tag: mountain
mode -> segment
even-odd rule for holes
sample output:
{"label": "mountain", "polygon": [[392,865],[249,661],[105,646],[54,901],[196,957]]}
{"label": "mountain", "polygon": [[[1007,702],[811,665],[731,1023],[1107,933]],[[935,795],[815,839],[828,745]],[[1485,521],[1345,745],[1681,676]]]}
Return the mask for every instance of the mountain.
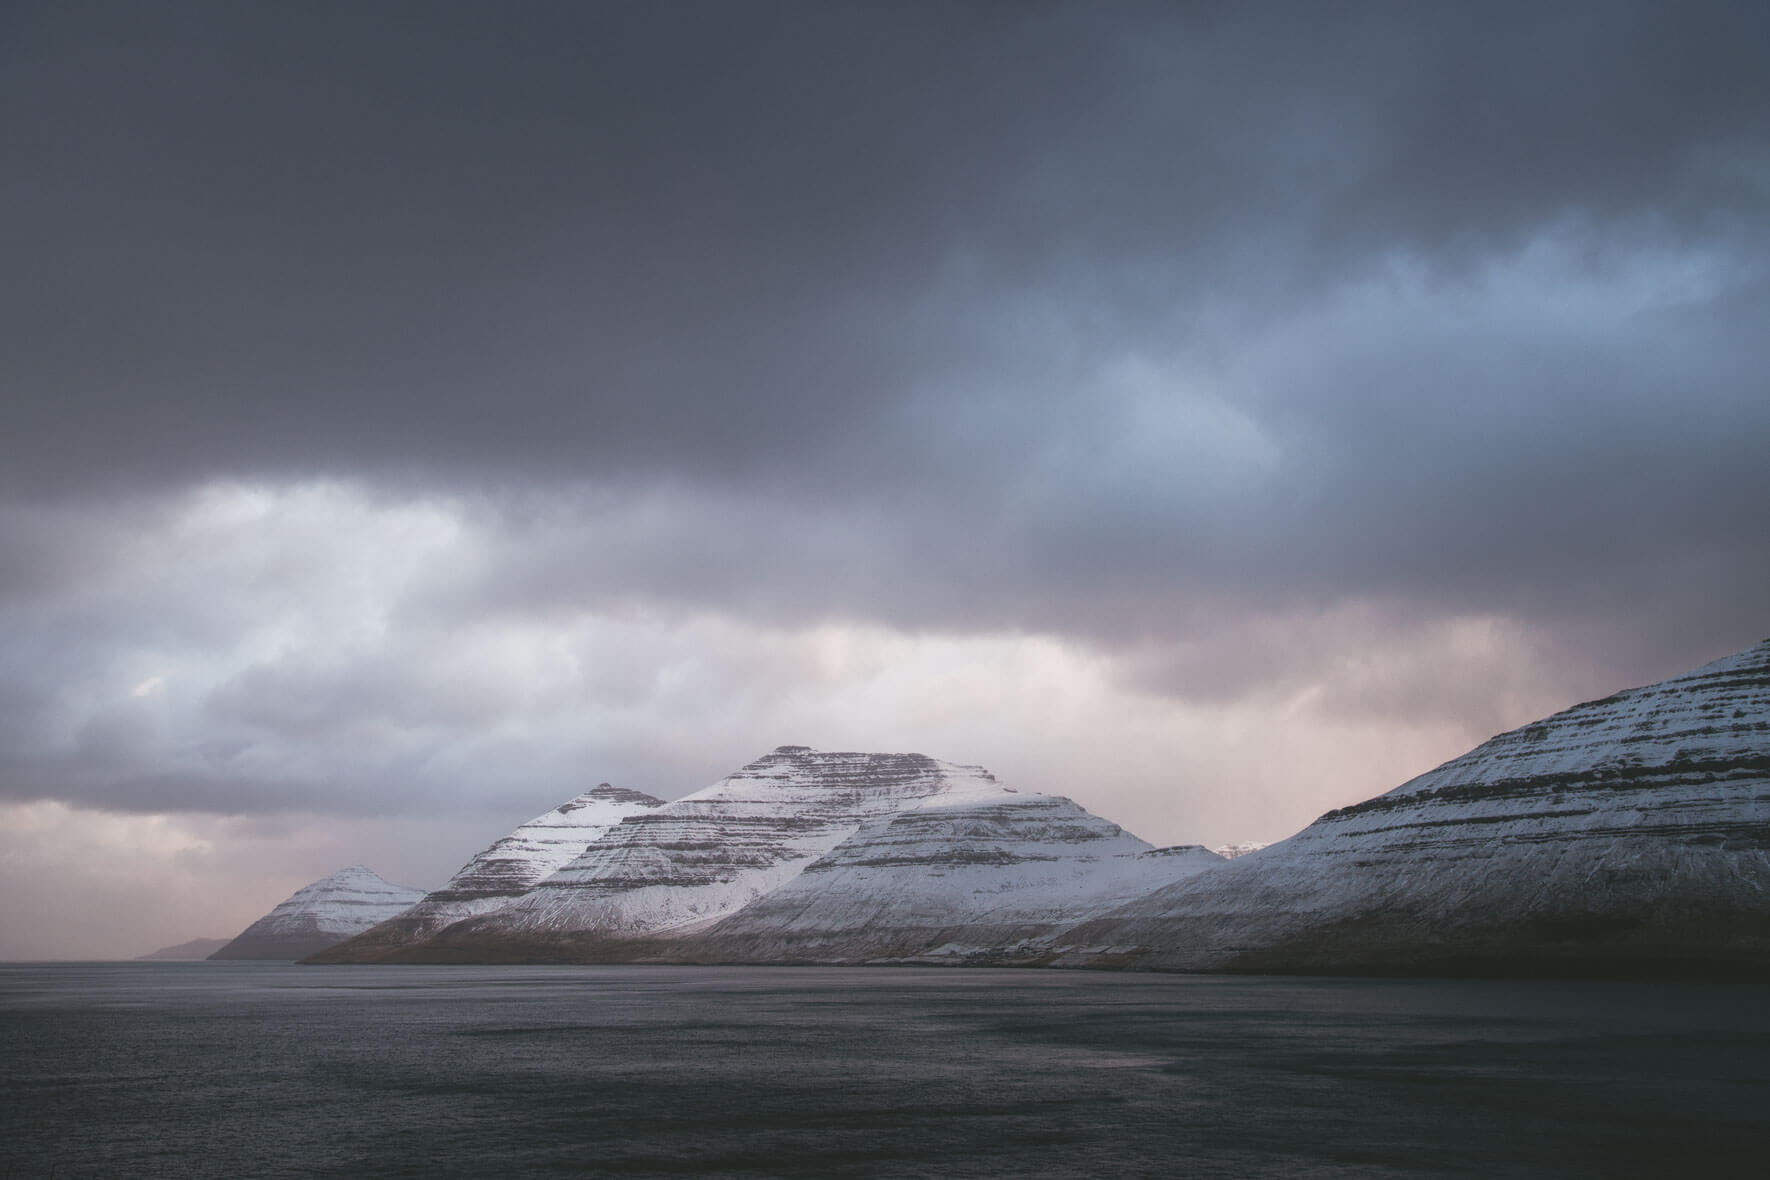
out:
{"label": "mountain", "polygon": [[933,796],[901,812],[871,820],[797,877],[700,934],[662,952],[672,960],[787,963],[937,962],[986,964],[1017,961],[1032,944],[1092,915],[1224,861],[1197,845],[1159,850],[1065,798],[1039,794],[978,793]]}
{"label": "mountain", "polygon": [[1685,675],[1581,705],[1502,735],[1384,795],[1325,815],[1302,832],[1204,875],[1163,888],[1061,935],[1058,964],[1192,970],[1553,974],[1770,973],[1770,645],[1769,641]]}
{"label": "mountain", "polygon": [[367,929],[403,911],[424,898],[424,891],[391,884],[361,864],[344,868],[299,890],[209,957],[218,960],[245,959],[295,960],[310,955]]}
{"label": "mountain", "polygon": [[397,959],[452,961],[629,958],[635,952],[630,944],[668,932],[674,937],[705,927],[781,887],[873,819],[890,815],[931,796],[1013,794],[980,768],[943,762],[918,754],[831,753],[784,745],[708,788],[623,821],[509,907],[450,926],[426,943],[388,956]]}
{"label": "mountain", "polygon": [[591,843],[628,816],[661,807],[662,801],[643,793],[604,783],[521,825],[472,858],[449,882],[410,908],[324,951],[314,961],[335,963],[376,960],[394,948],[416,944],[451,924],[503,907],[576,858]]}
{"label": "mountain", "polygon": [[219,939],[199,938],[172,946],[161,948],[148,954],[137,956],[134,961],[190,961],[207,959],[229,943],[230,939]]}

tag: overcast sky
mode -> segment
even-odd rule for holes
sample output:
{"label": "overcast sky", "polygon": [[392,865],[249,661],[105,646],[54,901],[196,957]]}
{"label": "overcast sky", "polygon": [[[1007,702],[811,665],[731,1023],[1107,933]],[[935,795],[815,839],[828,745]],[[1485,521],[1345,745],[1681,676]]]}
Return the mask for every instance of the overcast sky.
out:
{"label": "overcast sky", "polygon": [[671,798],[706,785],[778,744],[918,752],[987,766],[1012,786],[1064,794],[1156,843],[1272,840],[1550,710],[1690,668],[1770,636],[1770,7],[1760,4],[562,3],[9,4],[0,19],[0,957],[114,956],[236,931],[301,884],[354,860],[427,888],[513,825],[604,779]]}

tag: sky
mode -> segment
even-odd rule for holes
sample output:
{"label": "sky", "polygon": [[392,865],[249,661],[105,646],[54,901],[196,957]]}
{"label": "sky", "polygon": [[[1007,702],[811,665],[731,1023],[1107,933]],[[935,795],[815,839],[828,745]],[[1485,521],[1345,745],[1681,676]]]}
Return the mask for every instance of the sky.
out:
{"label": "sky", "polygon": [[428,889],[512,826],[601,781],[679,798],[781,744],[922,753],[986,766],[1013,787],[1063,794],[1157,844],[1275,840],[1537,716],[1723,656],[1770,636],[1770,8],[1758,3],[557,3],[11,3],[0,12],[0,958],[124,957],[194,937],[228,937],[301,885],[353,861]]}

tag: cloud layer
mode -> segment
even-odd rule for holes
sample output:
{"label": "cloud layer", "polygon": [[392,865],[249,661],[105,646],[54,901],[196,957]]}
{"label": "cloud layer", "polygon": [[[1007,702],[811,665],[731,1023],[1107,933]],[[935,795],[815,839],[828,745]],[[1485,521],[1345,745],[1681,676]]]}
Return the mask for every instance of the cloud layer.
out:
{"label": "cloud layer", "polygon": [[230,5],[9,5],[0,19],[0,312],[9,326],[0,377],[0,797],[12,808],[98,808],[125,825],[164,816],[469,817],[510,824],[599,778],[679,794],[781,741],[924,749],[1075,797],[1157,839],[1270,838],[1547,709],[1685,668],[1764,637],[1770,323],[1770,19],[1757,4],[1223,5],[526,4],[513,10],[372,2],[275,12]]}

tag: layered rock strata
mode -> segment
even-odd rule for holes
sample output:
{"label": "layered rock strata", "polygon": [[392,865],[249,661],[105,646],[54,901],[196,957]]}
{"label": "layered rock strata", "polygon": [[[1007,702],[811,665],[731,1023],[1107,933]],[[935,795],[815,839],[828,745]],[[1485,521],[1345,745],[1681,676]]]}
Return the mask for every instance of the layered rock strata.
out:
{"label": "layered rock strata", "polygon": [[397,915],[424,898],[424,891],[389,883],[361,864],[344,868],[297,891],[208,958],[218,960],[249,959],[294,960],[312,955]]}
{"label": "layered rock strata", "polygon": [[314,962],[379,961],[389,950],[422,942],[446,926],[499,909],[520,897],[580,855],[587,846],[626,818],[663,806],[662,801],[644,793],[604,783],[521,825],[470,860],[444,886],[405,911],[316,955]]}
{"label": "layered rock strata", "polygon": [[1159,850],[1065,798],[1038,794],[936,796],[904,811],[870,821],[791,881],[707,930],[662,953],[676,960],[783,963],[1014,963],[1042,953],[1041,941],[1079,920],[1221,863],[1224,859],[1196,845]]}
{"label": "layered rock strata", "polygon": [[708,788],[623,821],[523,897],[496,912],[454,924],[425,943],[390,957],[426,961],[631,958],[650,940],[695,932],[775,891],[850,836],[866,821],[895,813],[935,795],[1012,795],[981,768],[947,763],[918,754],[832,753],[785,745]]}
{"label": "layered rock strata", "polygon": [[1770,970],[1770,641],[1674,679],[1592,701],[1505,734],[1377,798],[1327,814],[1299,834],[1204,875],[1160,890],[1063,934],[1059,964],[1197,970],[1471,973],[1765,973]]}

